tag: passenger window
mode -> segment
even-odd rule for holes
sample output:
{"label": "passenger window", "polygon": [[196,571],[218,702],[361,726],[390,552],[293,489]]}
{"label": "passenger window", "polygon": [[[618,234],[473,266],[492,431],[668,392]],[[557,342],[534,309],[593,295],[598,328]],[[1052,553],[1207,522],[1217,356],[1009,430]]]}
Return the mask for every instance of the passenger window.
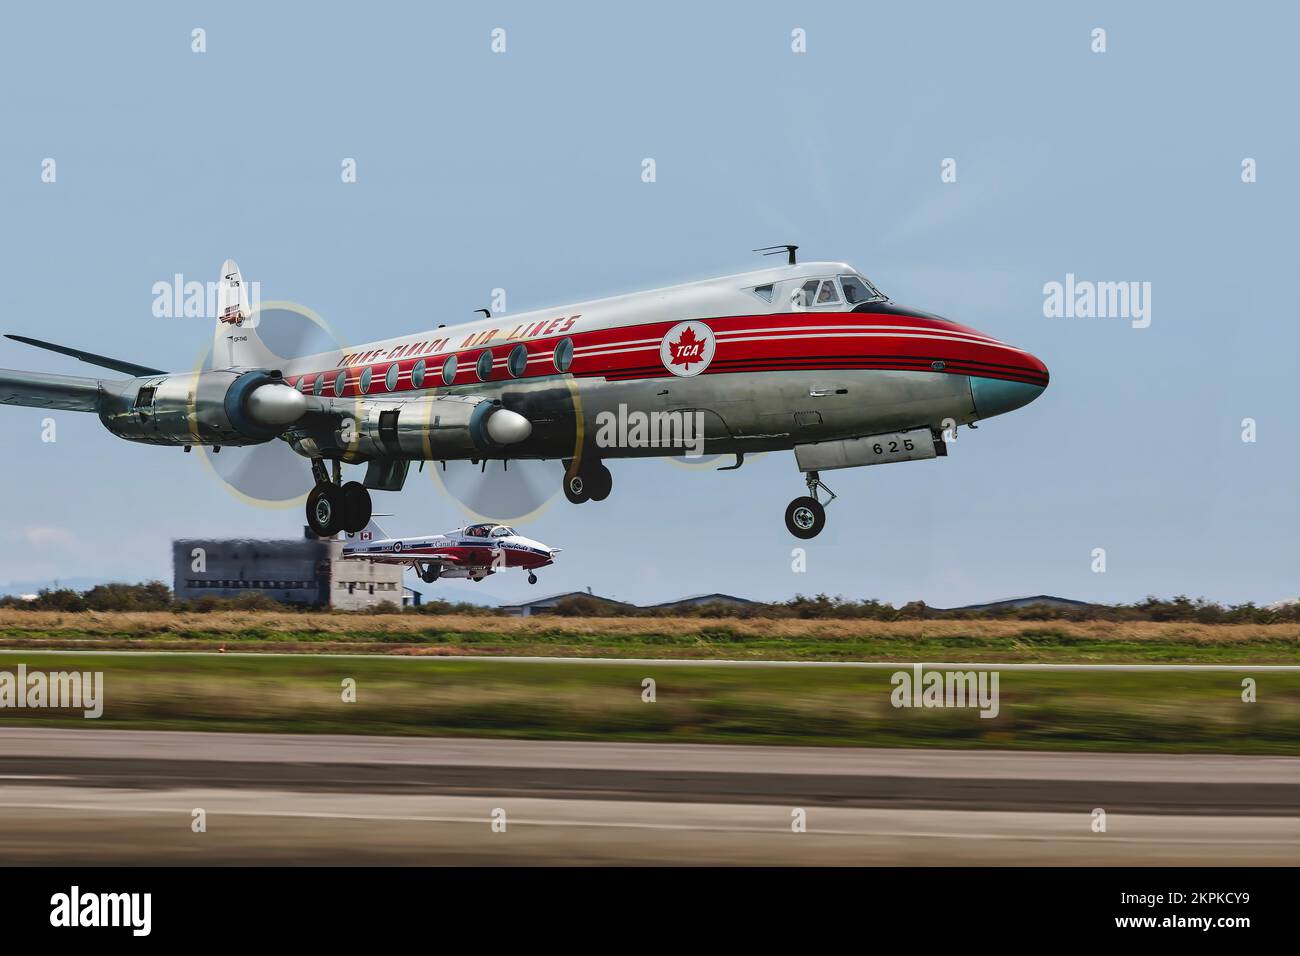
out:
{"label": "passenger window", "polygon": [[528,359],[527,347],[519,343],[511,352],[508,357],[507,368],[510,375],[516,378],[524,374],[526,370]]}
{"label": "passenger window", "polygon": [[554,351],[553,360],[556,369],[561,373],[567,373],[571,365],[574,352],[573,341],[569,338],[565,338],[557,344]]}

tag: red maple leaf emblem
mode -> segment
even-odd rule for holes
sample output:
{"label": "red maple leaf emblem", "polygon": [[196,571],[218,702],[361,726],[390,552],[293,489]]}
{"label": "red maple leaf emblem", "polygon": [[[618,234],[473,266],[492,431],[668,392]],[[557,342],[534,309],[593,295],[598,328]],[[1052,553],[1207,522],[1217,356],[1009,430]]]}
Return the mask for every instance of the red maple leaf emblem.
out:
{"label": "red maple leaf emblem", "polygon": [[684,365],[688,371],[692,363],[699,363],[704,361],[704,349],[707,344],[707,339],[703,339],[696,336],[693,328],[688,326],[676,342],[668,342],[671,356],[670,363],[676,365]]}

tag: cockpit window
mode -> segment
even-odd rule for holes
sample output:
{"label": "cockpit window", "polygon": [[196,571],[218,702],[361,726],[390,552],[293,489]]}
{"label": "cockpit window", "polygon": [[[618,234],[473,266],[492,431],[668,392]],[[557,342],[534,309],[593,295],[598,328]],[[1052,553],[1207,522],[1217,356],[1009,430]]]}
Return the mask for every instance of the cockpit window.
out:
{"label": "cockpit window", "polygon": [[840,302],[839,294],[836,288],[834,280],[822,280],[820,288],[817,294],[816,304],[820,305],[833,304]]}
{"label": "cockpit window", "polygon": [[752,290],[754,294],[763,300],[769,303],[773,301],[774,291],[774,284],[768,284],[756,287]]}
{"label": "cockpit window", "polygon": [[477,524],[469,526],[465,529],[465,535],[473,537],[488,537],[494,526],[490,524]]}
{"label": "cockpit window", "polygon": [[492,529],[491,534],[492,537],[503,537],[512,536],[514,533],[512,529],[506,526],[497,526]]}
{"label": "cockpit window", "polygon": [[807,307],[814,304],[815,299],[820,280],[815,279],[804,283],[802,287],[795,293],[795,305],[802,307]]}
{"label": "cockpit window", "polygon": [[856,275],[844,275],[839,277],[846,301],[851,305],[874,301],[883,301],[886,297],[863,277]]}
{"label": "cockpit window", "polygon": [[794,296],[796,307],[808,307],[834,305],[838,305],[841,299],[834,279],[812,279],[804,283]]}

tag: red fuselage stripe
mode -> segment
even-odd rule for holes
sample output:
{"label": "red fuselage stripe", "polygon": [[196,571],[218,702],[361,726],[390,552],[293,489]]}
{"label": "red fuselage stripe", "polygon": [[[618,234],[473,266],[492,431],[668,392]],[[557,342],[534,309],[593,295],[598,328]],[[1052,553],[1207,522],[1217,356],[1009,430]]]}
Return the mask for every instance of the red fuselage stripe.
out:
{"label": "red fuselage stripe", "polygon": [[[716,333],[715,357],[703,374],[743,373],[782,370],[901,369],[979,376],[1046,385],[1048,376],[1043,364],[1027,353],[945,319],[889,313],[807,313],[801,312],[699,319]],[[598,377],[620,381],[671,376],[658,357],[660,341],[676,321],[596,329],[523,342],[529,357],[519,380],[559,374],[552,361],[555,347],[567,336],[575,347],[570,372],[577,378]],[[423,390],[456,385],[512,381],[506,358],[518,342],[495,346],[490,376],[480,381],[476,370],[483,348],[395,360],[398,370],[395,393],[413,391],[412,373],[417,363],[424,362]],[[322,394],[335,395],[335,376],[345,373],[343,396],[358,396],[363,372],[370,368],[370,396],[389,393],[384,379],[393,360],[290,376],[290,385],[305,379],[310,387],[323,375]],[[457,356],[456,371],[450,382],[444,382],[441,368],[451,354]]]}

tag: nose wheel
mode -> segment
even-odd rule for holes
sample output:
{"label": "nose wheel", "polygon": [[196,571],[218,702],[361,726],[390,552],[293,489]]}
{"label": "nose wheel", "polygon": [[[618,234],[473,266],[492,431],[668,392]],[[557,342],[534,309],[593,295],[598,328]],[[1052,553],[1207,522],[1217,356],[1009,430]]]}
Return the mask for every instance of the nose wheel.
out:
{"label": "nose wheel", "polygon": [[535,573],[529,572],[527,579],[529,584],[532,585],[536,584],[538,579]]}
{"label": "nose wheel", "polygon": [[[796,537],[803,539],[811,539],[817,536],[825,526],[826,515],[825,508],[836,496],[820,479],[818,472],[812,471],[807,473],[806,481],[810,495],[798,497],[791,501],[785,510],[785,523],[788,531]],[[823,493],[827,496],[824,505],[819,498]]]}

